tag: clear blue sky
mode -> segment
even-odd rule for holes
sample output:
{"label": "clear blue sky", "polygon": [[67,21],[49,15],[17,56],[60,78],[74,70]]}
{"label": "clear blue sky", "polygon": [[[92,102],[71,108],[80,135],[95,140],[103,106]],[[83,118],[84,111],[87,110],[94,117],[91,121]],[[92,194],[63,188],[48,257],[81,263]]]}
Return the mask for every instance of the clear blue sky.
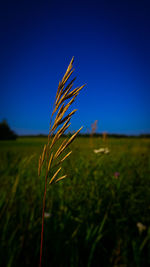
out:
{"label": "clear blue sky", "polygon": [[20,134],[30,134],[47,133],[49,128],[49,120],[59,80],[61,79],[71,58],[75,57],[74,63],[76,80],[75,86],[87,83],[86,87],[77,98],[75,105],[78,109],[72,121],[71,130],[77,130],[82,124],[84,133],[94,121],[98,119],[98,132],[102,131],[131,134],[150,133],[150,15],[150,1],[114,0],[68,1],[59,0],[43,1],[22,0],[20,1],[2,1],[0,9],[0,120],[6,119],[13,130]]}

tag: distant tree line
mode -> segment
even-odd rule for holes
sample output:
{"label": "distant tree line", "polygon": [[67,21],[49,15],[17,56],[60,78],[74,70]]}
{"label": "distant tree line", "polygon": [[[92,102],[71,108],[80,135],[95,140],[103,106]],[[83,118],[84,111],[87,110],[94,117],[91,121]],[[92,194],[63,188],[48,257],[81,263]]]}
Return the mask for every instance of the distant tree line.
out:
{"label": "distant tree line", "polygon": [[[107,134],[108,139],[109,137],[112,138],[150,138],[150,134],[146,134],[134,135],[116,134]],[[31,137],[35,138],[33,137],[45,138],[48,136],[44,134],[38,134],[36,135],[23,135],[19,137],[24,138],[29,137],[33,138]],[[79,137],[83,137],[88,138],[91,136],[89,133],[82,133],[78,134]],[[93,137],[103,137],[103,134],[101,133],[97,133],[93,134]],[[71,133],[66,133],[68,134],[63,134],[62,137],[69,136],[71,136]]]}
{"label": "distant tree line", "polygon": [[[118,134],[111,134],[107,133],[107,137],[118,138],[150,138],[150,134],[146,134],[134,135]],[[97,133],[93,134],[93,137],[101,137],[104,135],[101,133]],[[86,133],[84,135],[84,133],[82,134],[78,134],[78,136],[87,137],[88,137],[91,135]]]}
{"label": "distant tree line", "polygon": [[16,133],[13,132],[8,125],[6,120],[3,120],[0,124],[0,140],[15,140],[17,137]]}

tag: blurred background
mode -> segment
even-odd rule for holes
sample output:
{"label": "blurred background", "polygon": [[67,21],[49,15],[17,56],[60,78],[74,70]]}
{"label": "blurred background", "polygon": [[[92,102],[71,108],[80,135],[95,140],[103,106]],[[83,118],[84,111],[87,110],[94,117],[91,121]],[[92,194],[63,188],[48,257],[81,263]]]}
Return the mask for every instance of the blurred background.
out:
{"label": "blurred background", "polygon": [[[47,143],[47,136],[49,129],[49,124],[58,85],[63,76],[73,55],[75,71],[71,78],[78,76],[73,88],[86,84],[71,108],[79,109],[71,120],[71,124],[66,135],[61,137],[49,153],[58,151],[64,139],[69,137],[83,125],[82,135],[78,135],[75,141],[62,153],[48,173],[46,203],[44,215],[44,230],[42,267],[150,267],[150,107],[149,103],[150,95],[150,1],[116,0],[70,0],[14,1],[6,0],[0,2],[0,267],[22,267],[39,265],[43,198],[45,182],[46,165],[44,161],[42,168],[40,155],[44,155],[43,149]],[[57,171],[57,162],[72,150],[72,154],[61,163],[61,169],[50,186],[49,182]],[[57,179],[67,174],[67,178],[56,183]],[[41,175],[37,176],[40,169]]]}

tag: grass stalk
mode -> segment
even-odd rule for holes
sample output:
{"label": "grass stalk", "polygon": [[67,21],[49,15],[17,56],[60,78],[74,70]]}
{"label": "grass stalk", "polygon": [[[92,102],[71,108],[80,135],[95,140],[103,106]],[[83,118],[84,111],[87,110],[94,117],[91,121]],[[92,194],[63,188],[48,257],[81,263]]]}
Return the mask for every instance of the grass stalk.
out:
{"label": "grass stalk", "polygon": [[[71,123],[69,123],[73,115],[77,111],[76,109],[67,114],[66,113],[78,95],[80,91],[84,86],[78,87],[72,90],[73,85],[75,78],[67,85],[67,82],[73,73],[74,69],[72,69],[73,65],[74,58],[73,57],[63,78],[59,83],[53,108],[53,111],[51,116],[50,123],[48,138],[48,143],[44,147],[42,154],[39,159],[38,172],[39,177],[45,160],[46,158],[46,167],[45,182],[45,186],[43,198],[42,217],[41,239],[40,250],[40,260],[39,267],[43,266],[42,265],[43,238],[44,232],[44,218],[46,198],[47,186],[48,178],[50,185],[58,182],[66,178],[68,175],[62,175],[59,177],[56,176],[61,172],[61,166],[56,171],[56,167],[62,163],[71,153],[64,154],[67,148],[73,141],[82,128],[82,127],[77,131],[68,139],[66,138],[60,145],[55,154],[54,153],[53,149],[56,143],[69,127]],[[53,176],[51,177],[52,172]]]}

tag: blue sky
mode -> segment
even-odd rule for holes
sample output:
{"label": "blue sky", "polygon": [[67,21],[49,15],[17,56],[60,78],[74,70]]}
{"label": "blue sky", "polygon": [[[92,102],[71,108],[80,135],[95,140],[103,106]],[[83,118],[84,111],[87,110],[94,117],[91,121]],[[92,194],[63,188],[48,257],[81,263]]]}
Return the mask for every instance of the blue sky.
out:
{"label": "blue sky", "polygon": [[29,134],[48,133],[50,116],[59,80],[61,79],[72,57],[75,57],[74,65],[75,69],[74,76],[78,76],[74,86],[88,84],[79,95],[74,105],[78,110],[72,120],[71,130],[77,130],[82,124],[84,133],[96,119],[98,122],[98,131],[101,132],[135,134],[150,133],[150,107],[149,102],[150,94],[150,1],[100,1],[57,1],[25,1],[21,1],[3,1],[0,10],[0,23],[1,27],[0,44],[0,120],[6,119],[13,130],[20,134]]}

